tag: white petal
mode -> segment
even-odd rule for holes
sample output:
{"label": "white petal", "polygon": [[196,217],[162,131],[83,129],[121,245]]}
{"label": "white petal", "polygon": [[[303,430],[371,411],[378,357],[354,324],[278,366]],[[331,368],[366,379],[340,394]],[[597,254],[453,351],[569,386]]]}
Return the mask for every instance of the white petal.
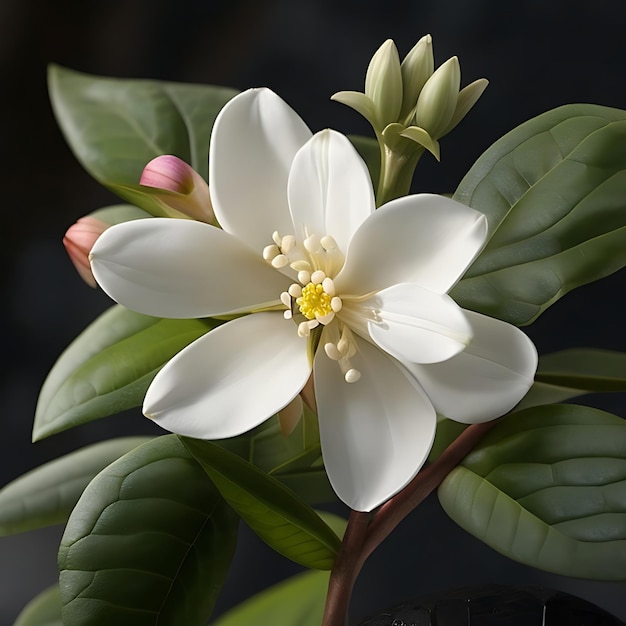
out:
{"label": "white petal", "polygon": [[383,205],[365,221],[355,233],[348,250],[345,265],[335,281],[338,292],[358,295],[386,288],[399,283],[412,282],[437,293],[446,293],[460,278],[481,249],[487,234],[487,222],[484,215],[466,206],[444,197],[430,194],[422,194],[403,197]]}
{"label": "white petal", "polygon": [[128,308],[142,313],[161,317],[184,318],[202,317],[249,310],[279,302],[281,292],[288,288],[288,280],[235,238],[222,230],[204,223],[183,219],[154,218],[127,222],[109,228],[98,239],[91,252],[92,269],[97,281],[108,295]]}
{"label": "white petal", "polygon": [[447,361],[430,365],[406,365],[421,383],[438,411],[447,417],[463,423],[478,423],[488,421],[504,414],[514,407],[524,396],[532,385],[537,365],[537,352],[531,340],[519,329],[507,323],[472,312],[465,311],[474,331],[474,337],[469,347],[463,352]]}
{"label": "white petal", "polygon": [[367,167],[350,142],[343,134],[330,130],[325,130],[318,133],[296,154],[289,178],[289,202],[297,239],[302,241],[310,234],[331,235],[337,242],[344,255],[349,242],[358,226],[376,209],[371,181]]}
{"label": "white petal", "polygon": [[[465,349],[470,343],[472,336],[472,329],[462,310],[448,295],[435,293],[408,282],[386,289],[358,306],[363,311],[371,308],[375,321],[368,321],[368,332],[374,342],[387,352],[400,360],[418,363],[433,363],[447,360]],[[343,320],[352,307],[344,305],[341,316]]]}
{"label": "white petal", "polygon": [[352,365],[361,372],[361,378],[356,383],[345,383],[337,362],[330,360],[322,350],[318,350],[314,364],[314,375],[323,458],[330,482],[340,499],[354,510],[369,511],[384,502],[404,487],[416,474],[423,464],[432,446],[436,424],[436,416],[433,408],[417,384],[408,376],[399,363],[365,340],[356,337],[358,352],[352,359]]}
{"label": "white petal", "polygon": [[299,116],[278,96],[269,89],[251,89],[240,94],[227,103],[217,117],[212,131],[209,154],[209,178],[214,212],[221,226],[260,253],[263,247],[271,243],[272,234],[276,229],[282,235],[289,234],[292,229],[287,196],[287,183],[289,171],[295,154],[311,137],[311,133]]}
{"label": "white petal", "polygon": [[216,439],[234,436],[245,432],[259,424],[287,405],[300,391],[309,377],[311,370],[304,340],[298,337],[294,324],[284,319],[281,313],[258,313],[233,320],[209,332],[176,355],[157,375],[146,393],[143,409],[144,414],[169,431],[202,439]]}

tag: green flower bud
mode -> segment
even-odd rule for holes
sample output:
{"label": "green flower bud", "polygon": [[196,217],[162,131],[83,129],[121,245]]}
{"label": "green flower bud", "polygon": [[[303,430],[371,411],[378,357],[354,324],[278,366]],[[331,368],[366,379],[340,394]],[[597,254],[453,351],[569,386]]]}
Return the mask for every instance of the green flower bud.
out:
{"label": "green flower bud", "polygon": [[372,58],[367,70],[365,82],[365,94],[374,104],[378,125],[380,130],[390,123],[397,121],[402,106],[403,94],[402,77],[398,52],[394,42],[389,39],[379,48]]}
{"label": "green flower bud", "polygon": [[455,112],[460,88],[460,68],[457,56],[450,59],[440,66],[426,82],[419,96],[416,111],[415,124],[427,131],[431,137],[435,140],[442,136],[443,132],[448,126]]}
{"label": "green flower bud", "polygon": [[434,61],[431,35],[424,35],[417,43],[406,56],[401,65],[401,71],[403,87],[403,101],[400,115],[400,119],[409,123],[414,111],[420,93],[426,82],[432,76],[434,69]]}
{"label": "green flower bud", "polygon": [[450,121],[441,136],[450,132],[467,114],[478,100],[486,88],[489,81],[483,78],[475,81],[461,90],[458,95],[456,107],[453,115]]}

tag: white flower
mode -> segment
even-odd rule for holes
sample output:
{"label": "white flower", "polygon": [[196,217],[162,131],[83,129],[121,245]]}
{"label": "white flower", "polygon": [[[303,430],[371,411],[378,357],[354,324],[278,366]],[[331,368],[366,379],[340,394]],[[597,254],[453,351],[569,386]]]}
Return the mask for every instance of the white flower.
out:
{"label": "white flower", "polygon": [[485,421],[505,413],[519,401],[532,383],[537,359],[533,344],[514,326],[460,309],[447,294],[484,244],[487,226],[484,215],[446,198],[432,195],[415,195],[397,199],[376,210],[367,168],[344,135],[328,130],[312,135],[299,117],[274,92],[262,89],[243,92],[224,107],[213,128],[209,158],[212,205],[222,229],[192,220],[150,219],[126,223],[106,230],[92,250],[92,268],[99,283],[112,298],[131,309],[156,316],[186,318],[245,313],[210,332],[181,351],[157,375],[145,396],[144,413],[169,431],[204,439],[227,438],[251,429],[286,406],[300,392],[313,371],[324,461],[330,480],[339,497],[353,509],[369,511],[396,493],[415,476],[429,453],[435,433],[436,410],[463,423]]}

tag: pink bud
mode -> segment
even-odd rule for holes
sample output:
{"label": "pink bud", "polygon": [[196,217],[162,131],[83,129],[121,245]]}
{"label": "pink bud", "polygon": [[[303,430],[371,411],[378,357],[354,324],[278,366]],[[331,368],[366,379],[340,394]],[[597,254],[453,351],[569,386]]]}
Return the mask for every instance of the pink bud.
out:
{"label": "pink bud", "polygon": [[140,179],[140,185],[164,191],[152,194],[165,206],[194,219],[211,223],[215,222],[208,186],[205,180],[189,165],[184,161],[173,155],[161,155],[150,161],[145,167]]}
{"label": "pink bud", "polygon": [[98,237],[110,226],[104,222],[91,216],[87,216],[81,218],[68,229],[63,239],[63,243],[70,258],[82,279],[91,287],[96,288],[97,284],[91,270],[89,259],[89,254]]}

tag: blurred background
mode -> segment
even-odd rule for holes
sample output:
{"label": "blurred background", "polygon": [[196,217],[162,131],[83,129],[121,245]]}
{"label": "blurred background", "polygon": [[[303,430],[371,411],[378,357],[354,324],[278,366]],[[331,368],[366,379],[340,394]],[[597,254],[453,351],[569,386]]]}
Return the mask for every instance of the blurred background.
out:
{"label": "blurred background", "polygon": [[[454,54],[460,57],[463,85],[484,76],[492,82],[477,106],[453,133],[442,141],[442,164],[426,155],[420,165],[415,191],[451,192],[477,157],[502,134],[537,114],[565,103],[586,102],[626,108],[626,45],[623,38],[626,4],[619,0],[531,0],[508,3],[491,0],[356,1],[328,0],[286,0],[213,2],[209,0],[0,0],[0,44],[2,176],[4,226],[0,229],[2,269],[2,375],[0,379],[0,485],[49,459],[112,435],[157,432],[136,412],[94,423],[31,445],[30,434],[38,390],[60,351],[110,303],[106,296],[83,285],[66,256],[60,239],[75,219],[116,200],[83,171],[68,149],[53,119],[46,90],[46,65],[51,62],[94,74],[216,84],[239,88],[268,85],[292,105],[314,131],[327,127],[369,135],[369,128],[356,113],[328,99],[338,90],[362,90],[368,60],[385,39],[394,38],[402,57],[424,33],[432,33],[437,66]],[[352,612],[357,619],[422,593],[477,583],[536,584],[580,595],[626,619],[624,585],[583,581],[542,573],[506,560],[454,526],[432,497],[371,557],[357,583]],[[574,346],[589,346],[626,350],[623,297],[626,275],[621,273],[567,295],[527,330],[542,353]],[[22,606],[56,579],[56,549],[63,529],[57,527],[0,539],[0,624],[12,624]],[[244,530],[235,562],[217,610],[221,611],[296,570]],[[624,397],[587,397],[583,401],[625,416]]]}

